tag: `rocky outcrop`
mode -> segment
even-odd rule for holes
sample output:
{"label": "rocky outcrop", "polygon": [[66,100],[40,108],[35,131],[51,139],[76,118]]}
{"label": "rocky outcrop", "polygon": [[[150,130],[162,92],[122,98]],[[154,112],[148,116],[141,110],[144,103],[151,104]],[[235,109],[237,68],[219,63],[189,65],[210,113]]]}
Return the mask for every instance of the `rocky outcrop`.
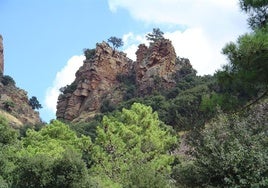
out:
{"label": "rocky outcrop", "polygon": [[[104,42],[97,44],[94,55],[93,57],[85,61],[82,67],[77,71],[75,81],[69,86],[63,89],[63,93],[58,97],[57,111],[56,115],[58,119],[61,119],[69,121],[86,121],[93,117],[100,112],[101,107],[105,100],[114,105],[123,100],[124,93],[127,90],[123,90],[119,81],[124,82],[123,78],[133,78],[136,90],[135,92],[137,96],[143,96],[149,94],[157,88],[162,90],[171,88],[175,86],[176,82],[174,78],[181,67],[188,63],[190,66],[189,60],[177,58],[174,48],[170,40],[162,39],[153,43],[148,47],[143,44],[139,45],[137,52],[136,51],[137,58],[136,63],[126,57],[125,53],[114,50],[108,44]],[[121,79],[118,80],[118,75],[122,75]]]}
{"label": "rocky outcrop", "polygon": [[135,64],[136,80],[137,86],[138,84],[139,93],[145,94],[149,94],[155,87],[159,87],[159,83],[163,89],[167,89],[173,87],[175,84],[173,77],[175,73],[179,70],[181,66],[176,62],[176,55],[175,50],[170,40],[165,39],[154,42],[148,47],[143,44],[139,45],[138,49],[136,53],[137,57],[137,60]]}
{"label": "rocky outcrop", "polygon": [[[27,92],[23,90],[18,88],[14,85],[12,83],[6,84],[6,85],[2,83],[4,77],[1,78],[0,87],[0,109],[1,109],[9,114],[14,117],[15,117],[16,121],[13,121],[11,117],[11,119],[7,117],[6,117],[9,121],[10,124],[15,128],[21,127],[23,125],[36,125],[41,123],[41,120],[38,112],[33,110],[31,106],[29,104],[28,99]],[[19,119],[19,123],[17,123],[18,121]]]}
{"label": "rocky outcrop", "polygon": [[3,75],[4,69],[4,53],[3,50],[4,52],[3,43],[3,39],[1,35],[0,36],[0,76]]}
{"label": "rocky outcrop", "polygon": [[[103,42],[96,45],[95,54],[90,60],[85,60],[83,65],[76,73],[76,78],[73,84],[76,88],[71,92],[65,92],[65,94],[61,94],[58,99],[57,110],[56,115],[58,119],[62,119],[70,121],[75,119],[79,117],[85,119],[89,118],[94,115],[99,111],[103,98],[108,98],[112,99],[112,102],[116,103],[121,100],[120,97],[120,93],[115,92],[118,82],[116,78],[118,74],[128,74],[128,73],[133,65],[133,61],[126,57],[126,54],[112,49],[107,43]],[[85,117],[82,115],[85,114]]]}
{"label": "rocky outcrop", "polygon": [[15,81],[9,76],[4,76],[4,62],[3,45],[2,41],[3,39],[1,35],[0,36],[0,115],[5,117],[14,128],[18,128],[24,125],[36,125],[41,123],[41,120],[38,112],[34,111],[32,108],[29,104],[28,95],[27,97],[27,92],[15,86]]}

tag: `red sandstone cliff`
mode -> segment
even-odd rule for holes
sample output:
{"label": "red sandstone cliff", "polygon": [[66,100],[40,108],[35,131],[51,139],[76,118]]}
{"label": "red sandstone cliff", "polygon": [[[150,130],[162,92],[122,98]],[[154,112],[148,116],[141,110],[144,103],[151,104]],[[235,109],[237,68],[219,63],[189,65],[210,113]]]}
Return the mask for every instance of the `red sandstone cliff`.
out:
{"label": "red sandstone cliff", "polygon": [[100,109],[103,101],[109,99],[114,105],[123,100],[124,90],[120,87],[120,83],[117,79],[117,75],[127,75],[134,74],[137,92],[139,96],[148,94],[157,87],[161,86],[161,89],[168,89],[174,87],[176,83],[173,76],[180,70],[183,64],[188,63],[190,66],[188,59],[187,61],[177,58],[174,48],[170,40],[166,39],[162,39],[153,43],[148,47],[143,44],[139,45],[138,49],[136,53],[137,57],[137,61],[135,62],[126,57],[126,53],[115,51],[105,42],[97,44],[94,57],[89,60],[86,60],[83,65],[77,72],[75,81],[58,97],[57,111],[56,115],[58,119],[61,119],[69,121],[86,121],[93,117],[100,112]]}

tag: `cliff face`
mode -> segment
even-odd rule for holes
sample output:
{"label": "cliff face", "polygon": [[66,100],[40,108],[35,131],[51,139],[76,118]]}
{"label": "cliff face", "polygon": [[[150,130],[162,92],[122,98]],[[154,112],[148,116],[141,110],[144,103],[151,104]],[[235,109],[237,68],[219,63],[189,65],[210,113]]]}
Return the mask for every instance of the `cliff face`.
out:
{"label": "cliff face", "polygon": [[159,86],[160,82],[163,89],[167,89],[172,87],[176,84],[173,79],[174,75],[180,68],[180,64],[175,61],[177,60],[175,50],[170,40],[164,39],[156,42],[152,44],[148,47],[143,44],[139,45],[137,52],[136,51],[137,59],[135,66],[136,77],[136,81],[138,88],[138,92],[142,94],[149,94],[154,88]]}
{"label": "cliff face", "polygon": [[111,48],[107,43],[103,42],[104,43],[97,44],[94,57],[89,60],[86,60],[83,65],[76,73],[76,78],[73,84],[75,88],[73,92],[62,94],[58,97],[57,111],[56,116],[60,119],[64,119],[70,121],[75,119],[79,117],[83,119],[89,118],[95,115],[99,111],[101,103],[103,98],[107,98],[107,94],[111,98],[113,98],[115,103],[120,100],[120,94],[116,94],[115,91],[118,84],[116,77],[119,73],[122,74],[128,74],[133,64],[133,61],[126,57],[125,53],[116,51]]}
{"label": "cliff face", "polygon": [[95,51],[95,55],[90,60],[86,60],[83,65],[77,72],[75,81],[70,86],[66,87],[62,94],[58,97],[57,111],[56,115],[58,119],[62,119],[70,121],[86,121],[99,113],[104,100],[108,100],[114,105],[123,100],[124,90],[120,87],[120,83],[117,78],[119,74],[127,76],[134,75],[137,95],[146,95],[151,93],[155,89],[161,87],[162,90],[172,88],[176,83],[173,76],[178,72],[185,63],[189,63],[189,61],[182,60],[176,57],[176,54],[171,42],[167,39],[163,39],[152,44],[148,47],[143,44],[140,45],[136,53],[137,57],[137,61],[135,62],[126,57],[125,53],[114,50],[106,43],[97,44]]}
{"label": "cliff face", "polygon": [[3,45],[2,41],[3,39],[1,35],[0,36],[0,115],[5,117],[9,121],[10,125],[16,128],[20,127],[24,125],[33,125],[40,124],[41,120],[38,112],[34,111],[30,105],[29,104],[28,95],[27,97],[27,92],[15,86],[14,80],[10,77],[8,76],[4,76],[4,62]]}
{"label": "cliff face", "polygon": [[16,119],[17,120],[13,121],[13,118],[8,118],[10,124],[15,128],[25,125],[33,125],[40,124],[41,120],[38,112],[34,111],[30,105],[28,103],[28,99],[27,92],[23,90],[18,88],[15,86],[11,84],[5,85],[1,83],[0,84],[0,109],[8,113]]}

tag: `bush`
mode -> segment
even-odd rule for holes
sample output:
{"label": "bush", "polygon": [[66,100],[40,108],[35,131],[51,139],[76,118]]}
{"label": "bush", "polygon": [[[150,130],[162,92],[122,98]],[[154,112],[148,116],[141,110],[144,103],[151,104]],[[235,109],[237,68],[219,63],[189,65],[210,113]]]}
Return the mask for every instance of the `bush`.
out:
{"label": "bush", "polygon": [[138,187],[146,188],[168,188],[172,187],[172,185],[169,181],[168,177],[166,177],[158,172],[150,166],[145,164],[146,165],[143,164],[139,165],[137,164],[131,169],[127,177],[126,184],[124,187],[133,188],[140,188]]}
{"label": "bush", "polygon": [[136,83],[136,79],[135,74],[120,74],[116,75],[117,82],[118,81],[126,85],[135,85]]}
{"label": "bush", "polygon": [[15,87],[16,84],[14,80],[11,76],[6,75],[4,76],[3,76],[1,80],[2,84],[6,86],[9,85],[14,85]]}
{"label": "bush", "polygon": [[[195,143],[194,150],[194,156],[193,165],[185,171],[184,166],[178,166],[177,169],[177,181],[188,183],[188,187],[196,184],[207,187],[211,186],[218,187],[268,187],[268,146],[267,133],[268,129],[267,122],[268,122],[267,115],[268,106],[267,103],[259,108],[256,108],[245,115],[241,117],[234,115],[229,115],[221,114],[217,119],[206,125],[201,134],[201,139]],[[192,176],[183,176],[179,174],[183,172],[186,172]]]}
{"label": "bush", "polygon": [[95,49],[84,49],[84,54],[86,58],[86,60],[90,60],[90,59],[94,58],[95,54]]}
{"label": "bush", "polygon": [[39,102],[37,98],[34,96],[32,96],[29,101],[29,105],[33,108],[31,109],[38,109],[42,108],[42,106]]}
{"label": "bush", "polygon": [[73,82],[71,85],[68,85],[60,88],[59,91],[63,93],[63,94],[72,93],[76,90],[77,86],[77,84]]}
{"label": "bush", "polygon": [[3,102],[4,108],[6,111],[11,112],[14,107],[15,107],[15,103],[13,101],[9,100]]}
{"label": "bush", "polygon": [[112,104],[112,102],[108,99],[104,99],[100,108],[101,113],[111,112],[115,110],[116,108],[114,104]]}

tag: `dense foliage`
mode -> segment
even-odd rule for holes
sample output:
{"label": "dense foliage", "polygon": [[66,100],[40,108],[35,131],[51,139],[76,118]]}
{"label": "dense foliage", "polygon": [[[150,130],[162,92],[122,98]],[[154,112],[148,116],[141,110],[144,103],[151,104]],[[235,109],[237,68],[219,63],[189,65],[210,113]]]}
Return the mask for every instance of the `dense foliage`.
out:
{"label": "dense foliage", "polygon": [[171,164],[173,163],[174,157],[166,152],[170,152],[177,142],[176,137],[172,135],[169,128],[159,121],[157,113],[153,113],[151,108],[138,103],[134,103],[129,110],[125,109],[113,116],[104,116],[102,123],[97,129],[97,136],[92,151],[92,159],[94,163],[92,170],[95,174],[105,180],[109,179],[113,182],[125,185],[131,184],[135,183],[130,181],[129,176],[139,176],[139,178],[146,178],[146,176],[142,177],[138,174],[132,174],[133,172],[138,171],[138,168],[149,168],[155,175],[160,176],[168,175],[171,169]]}
{"label": "dense foliage", "polygon": [[207,125],[201,133],[200,139],[195,141],[196,142],[192,150],[192,160],[186,160],[174,168],[174,176],[178,182],[184,183],[188,186],[201,185],[205,187],[213,186],[214,187],[268,187],[268,141],[267,137],[268,125],[268,117],[267,115],[268,105],[266,101],[265,105],[259,105],[248,112],[239,116],[237,115],[231,115],[221,114]]}
{"label": "dense foliage", "polygon": [[252,29],[256,29],[260,28],[265,27],[267,26],[268,18],[268,1],[266,0],[239,0],[241,9],[250,15],[250,16],[248,20],[249,25]]}
{"label": "dense foliage", "polygon": [[[119,74],[116,79],[120,84],[120,88],[124,93],[124,101],[115,106],[109,99],[104,99],[101,108],[101,114],[96,116],[91,122],[70,123],[66,124],[56,120],[44,126],[24,126],[19,131],[12,128],[9,123],[0,115],[0,187],[66,187],[75,188],[86,187],[107,188],[142,187],[146,188],[185,187],[268,187],[268,101],[267,94],[268,86],[267,67],[268,63],[267,7],[268,2],[264,0],[240,0],[241,9],[250,14],[249,22],[252,32],[239,37],[237,41],[228,44],[222,49],[230,62],[212,76],[197,76],[195,70],[187,63],[183,64],[180,70],[173,75],[177,85],[168,90],[162,90],[163,81],[160,77],[154,76],[155,85],[151,89],[150,94],[142,94],[138,92],[134,73],[129,75]],[[150,41],[155,42],[163,37],[163,33],[158,29],[154,29],[152,33],[147,36]],[[76,87],[75,83],[69,86],[61,88],[61,92],[66,93],[73,91]],[[2,77],[1,82],[5,85],[13,83],[9,77]],[[94,56],[94,50],[89,50],[84,52],[88,60]],[[6,109],[12,113],[12,101],[5,101]],[[182,58],[177,58],[177,63],[181,62]]]}
{"label": "dense foliage", "polygon": [[68,125],[56,120],[37,131],[32,129],[28,129],[25,136],[18,139],[18,133],[10,127],[4,118],[0,118],[0,134],[1,159],[0,180],[1,186],[12,187],[107,187],[135,187],[143,184],[146,187],[170,187],[169,176],[175,156],[171,155],[178,142],[177,137],[174,133],[171,128],[163,124],[158,118],[157,113],[152,111],[152,108],[135,102],[129,110],[125,109],[112,116],[104,116],[101,124],[97,126],[94,142],[92,143],[91,138],[75,132]]}
{"label": "dense foliage", "polygon": [[122,45],[123,47],[123,43],[124,44],[122,39],[120,38],[118,38],[113,36],[109,38],[108,41],[110,43],[111,43],[114,49],[117,48],[121,47]]}
{"label": "dense foliage", "polygon": [[164,38],[163,35],[165,34],[158,28],[154,28],[152,33],[148,33],[146,36],[147,40],[152,41],[150,42],[155,42]]}
{"label": "dense foliage", "polygon": [[29,104],[32,108],[33,109],[38,109],[42,108],[42,106],[39,102],[37,98],[38,97],[32,96],[29,100]]}
{"label": "dense foliage", "polygon": [[7,75],[3,75],[5,76],[1,76],[1,81],[3,85],[8,86],[6,85],[11,85],[15,86],[16,84],[14,80],[11,76]]}
{"label": "dense foliage", "polygon": [[96,51],[95,53],[95,49],[84,49],[84,55],[86,58],[86,60],[90,60],[90,59],[94,58]]}

